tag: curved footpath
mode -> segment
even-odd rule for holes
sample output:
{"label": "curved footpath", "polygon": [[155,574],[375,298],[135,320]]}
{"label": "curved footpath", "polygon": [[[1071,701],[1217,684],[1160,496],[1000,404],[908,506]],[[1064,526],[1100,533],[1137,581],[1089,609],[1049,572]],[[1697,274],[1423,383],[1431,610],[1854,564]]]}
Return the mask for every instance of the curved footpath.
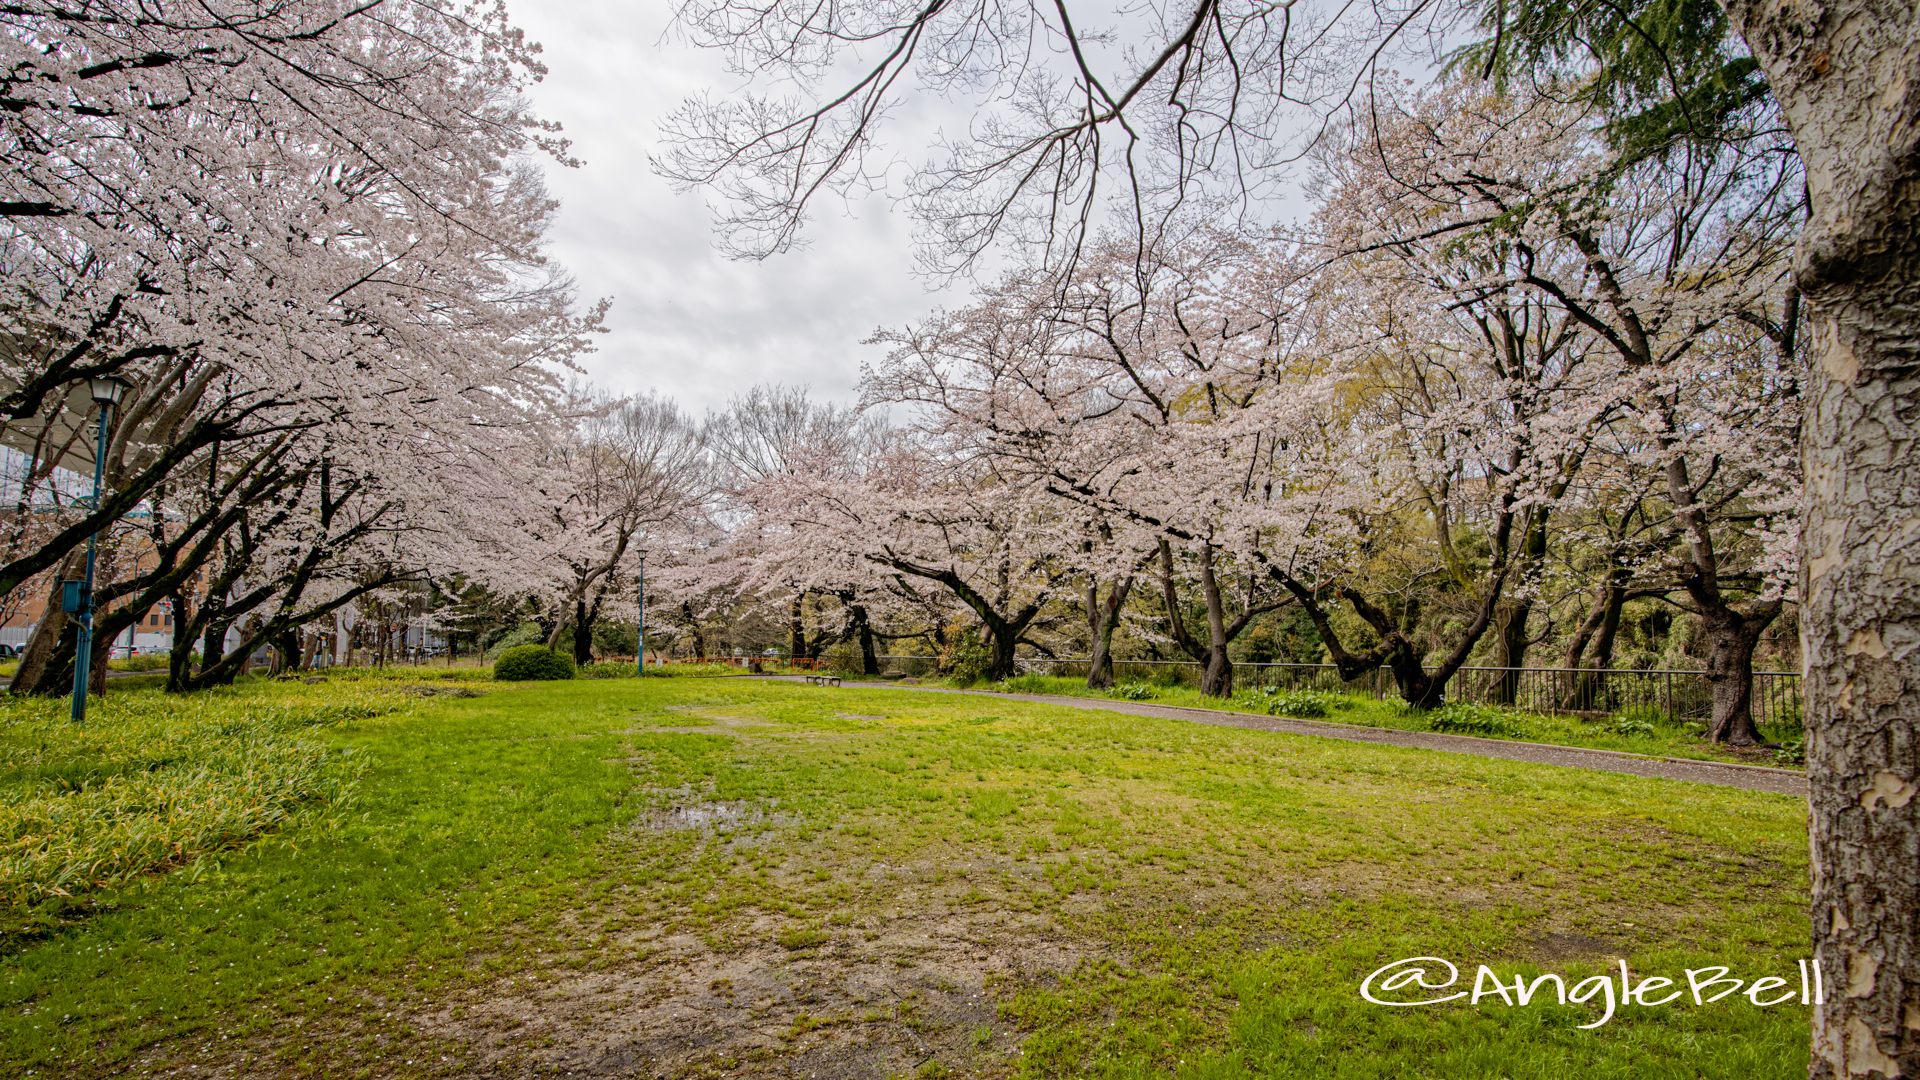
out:
{"label": "curved footpath", "polygon": [[[894,684],[855,683],[855,687],[980,696],[1114,712],[1190,722],[1444,752],[1724,786],[1804,798],[1807,794],[1806,775],[1797,771],[1744,764],[1645,756],[1615,751],[1466,736],[1371,727],[1109,699],[996,692]],[[784,681],[804,681],[805,676],[770,675],[745,677]]]}

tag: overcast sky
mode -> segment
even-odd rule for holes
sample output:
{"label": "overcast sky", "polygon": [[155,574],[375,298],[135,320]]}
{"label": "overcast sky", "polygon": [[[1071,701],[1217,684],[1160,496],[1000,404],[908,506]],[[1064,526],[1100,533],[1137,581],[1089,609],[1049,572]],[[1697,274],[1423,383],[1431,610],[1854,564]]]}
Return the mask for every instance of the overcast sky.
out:
{"label": "overcast sky", "polygon": [[657,122],[684,98],[710,87],[721,93],[737,84],[718,67],[717,58],[663,36],[671,8],[667,0],[601,5],[570,0],[510,0],[511,16],[542,46],[549,75],[532,93],[540,115],[563,124],[582,168],[547,167],[548,185],[562,204],[550,253],[576,276],[583,304],[605,295],[614,301],[598,352],[584,361],[594,382],[621,393],[656,389],[699,413],[758,382],[808,383],[819,398],[851,398],[862,359],[877,357],[878,349],[860,344],[879,325],[901,325],[964,296],[932,296],[913,274],[908,221],[881,196],[846,210],[838,201],[822,204],[807,232],[810,248],[757,263],[731,261],[715,252],[705,198],[675,193],[648,169],[647,156],[658,147]]}

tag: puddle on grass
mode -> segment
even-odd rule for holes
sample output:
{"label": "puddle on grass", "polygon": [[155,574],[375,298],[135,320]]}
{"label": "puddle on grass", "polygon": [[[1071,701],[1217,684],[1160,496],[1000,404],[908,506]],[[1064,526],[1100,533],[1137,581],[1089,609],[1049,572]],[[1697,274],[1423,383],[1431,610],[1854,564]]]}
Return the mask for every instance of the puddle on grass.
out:
{"label": "puddle on grass", "polygon": [[775,810],[775,804],[741,800],[736,801],[699,799],[689,788],[666,790],[655,789],[652,794],[666,797],[666,802],[647,811],[636,821],[636,828],[673,832],[702,832],[731,836],[737,844],[759,835],[799,824],[797,816]]}

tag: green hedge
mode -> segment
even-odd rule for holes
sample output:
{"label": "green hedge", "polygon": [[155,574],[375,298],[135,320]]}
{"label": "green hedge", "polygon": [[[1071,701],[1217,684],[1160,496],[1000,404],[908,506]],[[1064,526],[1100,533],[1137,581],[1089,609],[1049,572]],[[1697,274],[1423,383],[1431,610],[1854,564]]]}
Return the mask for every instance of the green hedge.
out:
{"label": "green hedge", "polygon": [[549,649],[542,645],[530,644],[509,648],[500,655],[494,666],[495,680],[509,681],[550,680],[573,679],[576,673],[574,662],[569,656]]}

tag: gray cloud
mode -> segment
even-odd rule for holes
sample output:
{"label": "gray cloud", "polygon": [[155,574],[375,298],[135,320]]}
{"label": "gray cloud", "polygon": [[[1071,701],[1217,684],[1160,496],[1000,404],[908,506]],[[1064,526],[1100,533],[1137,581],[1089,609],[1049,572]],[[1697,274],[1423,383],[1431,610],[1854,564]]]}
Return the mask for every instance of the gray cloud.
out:
{"label": "gray cloud", "polygon": [[956,292],[933,294],[914,275],[909,221],[881,194],[852,205],[824,202],[807,228],[807,248],[758,263],[728,261],[713,250],[708,209],[700,195],[678,195],[648,170],[647,155],[658,147],[657,121],[691,94],[737,85],[712,56],[663,35],[672,8],[661,0],[642,5],[589,4],[562,0],[516,0],[513,19],[542,45],[549,74],[531,93],[539,114],[562,123],[583,168],[544,167],[549,187],[561,204],[549,254],[576,277],[583,301],[609,295],[614,302],[598,352],[583,361],[593,381],[619,393],[657,389],[699,412],[758,382],[808,383],[821,398],[851,396],[862,360],[876,358],[879,350],[859,343],[879,325],[900,325],[964,298]]}

